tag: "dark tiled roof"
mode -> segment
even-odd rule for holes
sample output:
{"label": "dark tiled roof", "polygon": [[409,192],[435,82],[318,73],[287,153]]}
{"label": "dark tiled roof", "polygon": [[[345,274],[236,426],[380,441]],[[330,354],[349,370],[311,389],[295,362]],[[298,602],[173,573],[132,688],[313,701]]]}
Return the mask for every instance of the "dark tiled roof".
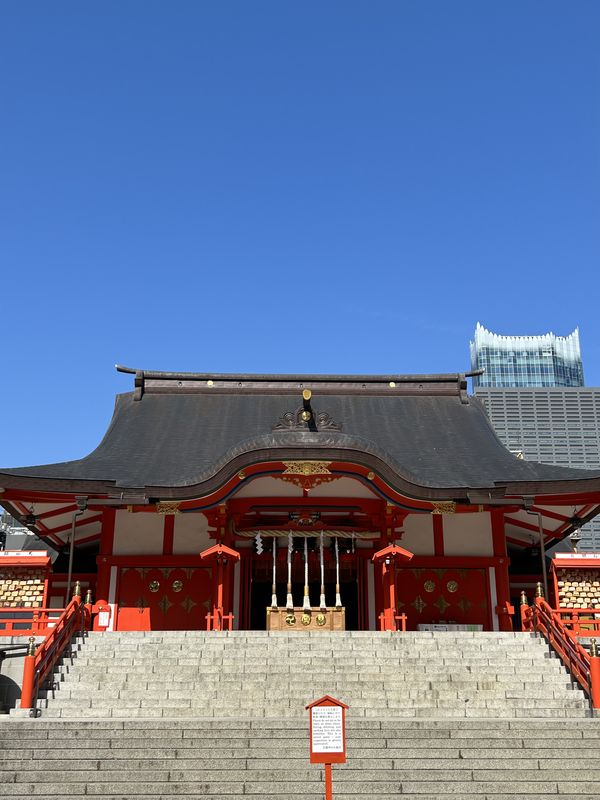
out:
{"label": "dark tiled roof", "polygon": [[[218,376],[137,372],[135,392],[118,395],[113,419],[100,446],[83,460],[0,471],[2,485],[21,484],[21,479],[41,479],[48,483],[73,483],[73,487],[94,482],[113,488],[153,490],[166,497],[170,488],[178,496],[199,496],[215,489],[246,465],[259,461],[298,458],[315,458],[362,463],[377,472],[399,490],[419,497],[466,496],[467,491],[519,485],[530,492],[578,490],[600,491],[600,472],[550,466],[517,459],[500,444],[478,399],[466,396],[464,375],[426,376]],[[303,406],[302,387],[314,391],[310,403],[317,430],[311,430],[298,419]]]}

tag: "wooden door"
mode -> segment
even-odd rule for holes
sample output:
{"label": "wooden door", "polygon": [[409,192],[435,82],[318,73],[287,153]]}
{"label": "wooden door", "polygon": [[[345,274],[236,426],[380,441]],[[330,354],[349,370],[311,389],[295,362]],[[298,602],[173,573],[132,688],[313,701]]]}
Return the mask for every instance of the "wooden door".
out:
{"label": "wooden door", "polygon": [[164,567],[129,567],[120,569],[118,592],[119,600],[117,626],[119,630],[197,630],[205,628],[205,617],[210,605],[212,589],[212,573],[210,568]]}

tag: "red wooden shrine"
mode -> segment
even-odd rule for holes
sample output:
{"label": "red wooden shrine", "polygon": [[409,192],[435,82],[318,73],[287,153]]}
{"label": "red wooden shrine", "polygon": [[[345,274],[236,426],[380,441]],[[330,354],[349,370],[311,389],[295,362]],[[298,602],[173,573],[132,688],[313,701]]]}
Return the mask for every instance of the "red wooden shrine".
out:
{"label": "red wooden shrine", "polygon": [[[76,462],[0,471],[0,503],[61,554],[44,577],[44,604],[64,608],[68,602],[67,559],[72,532],[74,536],[73,580],[79,580],[84,595],[89,588],[103,609],[93,624],[109,630],[264,629],[267,609],[275,608],[296,631],[327,629],[320,621],[329,609],[343,609],[347,628],[396,631],[435,628],[512,630],[513,607],[523,568],[531,580],[540,579],[542,553],[600,510],[600,474],[590,472],[578,478],[570,470],[521,462],[501,447],[477,402],[467,396],[465,375],[419,376],[237,376],[134,372],[134,391],[119,396],[110,429],[98,450]],[[0,573],[0,589],[10,587],[8,573]],[[512,562],[519,563],[520,574],[512,574]]]}

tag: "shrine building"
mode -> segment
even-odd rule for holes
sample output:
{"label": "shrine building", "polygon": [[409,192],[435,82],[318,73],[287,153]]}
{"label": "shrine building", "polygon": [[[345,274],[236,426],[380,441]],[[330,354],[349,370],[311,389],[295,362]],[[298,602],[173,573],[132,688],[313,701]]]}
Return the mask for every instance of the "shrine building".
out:
{"label": "shrine building", "polygon": [[466,375],[312,376],[200,374],[117,369],[134,377],[133,391],[118,395],[112,420],[99,447],[83,459],[53,464],[0,470],[0,504],[61,554],[46,576],[41,605],[64,607],[74,579],[92,590],[98,609],[95,626],[110,630],[417,630],[434,626],[478,630],[513,630],[513,605],[525,583],[544,579],[544,551],[600,512],[600,472],[526,462],[506,450],[496,436],[479,400],[467,394]]}

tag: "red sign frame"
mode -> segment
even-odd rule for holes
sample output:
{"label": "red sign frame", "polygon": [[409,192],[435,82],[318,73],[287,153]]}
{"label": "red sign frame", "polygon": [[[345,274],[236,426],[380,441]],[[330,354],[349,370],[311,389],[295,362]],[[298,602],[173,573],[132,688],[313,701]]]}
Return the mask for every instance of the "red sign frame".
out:
{"label": "red sign frame", "polygon": [[[349,706],[338,700],[326,694],[325,696],[307,705],[306,708],[310,713],[310,763],[319,764],[345,763],[347,758],[346,751],[346,723],[345,714]],[[313,708],[334,707],[341,709],[342,723],[342,752],[322,752],[313,750]]]}

